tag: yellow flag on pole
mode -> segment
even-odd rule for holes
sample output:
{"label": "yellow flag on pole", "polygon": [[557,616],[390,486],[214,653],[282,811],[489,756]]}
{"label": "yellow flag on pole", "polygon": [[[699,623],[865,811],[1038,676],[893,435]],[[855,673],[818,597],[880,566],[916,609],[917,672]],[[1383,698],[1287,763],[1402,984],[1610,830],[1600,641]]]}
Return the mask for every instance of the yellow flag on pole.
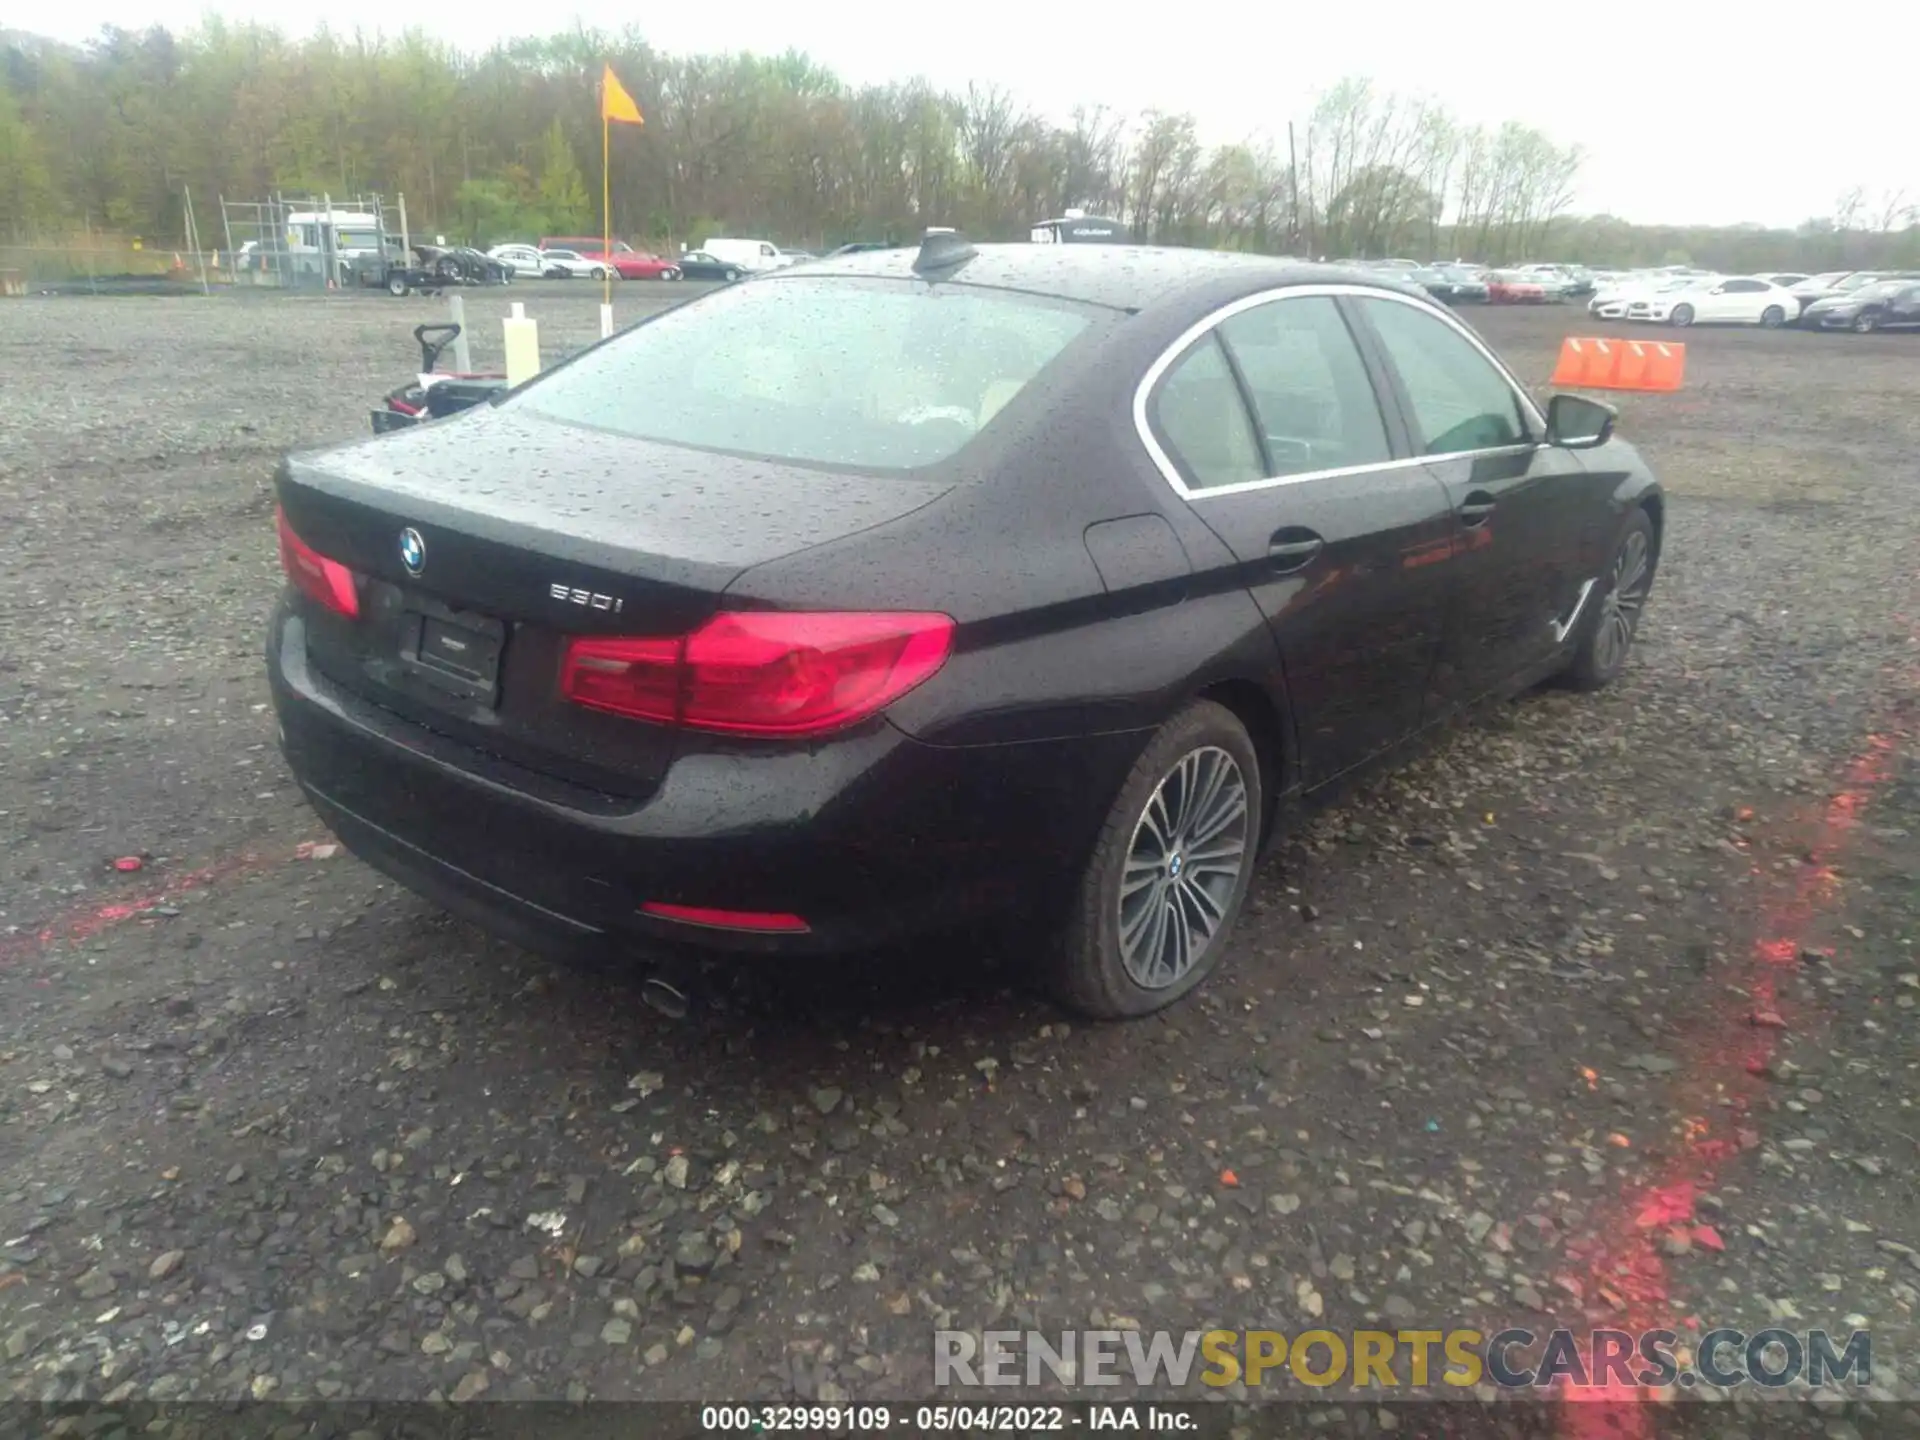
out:
{"label": "yellow flag on pole", "polygon": [[601,112],[604,121],[644,125],[643,117],[635,101],[617,78],[610,65],[605,65],[603,77]]}

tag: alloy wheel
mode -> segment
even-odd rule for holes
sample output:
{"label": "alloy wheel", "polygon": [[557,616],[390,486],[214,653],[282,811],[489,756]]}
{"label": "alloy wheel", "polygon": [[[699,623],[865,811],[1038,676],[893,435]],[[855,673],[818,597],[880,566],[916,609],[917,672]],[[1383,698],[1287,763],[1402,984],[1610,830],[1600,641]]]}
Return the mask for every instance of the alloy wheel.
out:
{"label": "alloy wheel", "polygon": [[1652,578],[1651,554],[1647,536],[1641,529],[1628,533],[1613,567],[1608,595],[1603,603],[1594,642],[1596,668],[1603,674],[1609,675],[1623,664],[1649,592]]}
{"label": "alloy wheel", "polygon": [[1203,746],[1186,754],[1158,784],[1136,823],[1121,876],[1117,930],[1122,962],[1129,977],[1145,990],[1162,990],[1176,983],[1194,968],[1223,926],[1251,851],[1251,811],[1247,781],[1234,757],[1218,746]]}

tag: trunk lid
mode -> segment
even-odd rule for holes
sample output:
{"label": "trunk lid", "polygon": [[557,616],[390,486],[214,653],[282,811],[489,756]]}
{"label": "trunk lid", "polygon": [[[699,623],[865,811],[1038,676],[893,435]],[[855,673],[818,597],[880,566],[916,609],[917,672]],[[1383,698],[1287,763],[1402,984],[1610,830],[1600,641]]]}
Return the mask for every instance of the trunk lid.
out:
{"label": "trunk lid", "polygon": [[644,796],[664,772],[678,747],[674,730],[583,709],[560,697],[558,679],[566,638],[578,634],[672,636],[688,633],[716,612],[728,587],[751,567],[899,518],[941,497],[950,482],[847,474],[683,449],[481,406],[456,418],[287,460],[278,479],[279,499],[292,530],[307,544],[360,576],[361,616],[354,621],[303,602],[309,663],[330,682],[416,722],[532,769],[613,793]]}

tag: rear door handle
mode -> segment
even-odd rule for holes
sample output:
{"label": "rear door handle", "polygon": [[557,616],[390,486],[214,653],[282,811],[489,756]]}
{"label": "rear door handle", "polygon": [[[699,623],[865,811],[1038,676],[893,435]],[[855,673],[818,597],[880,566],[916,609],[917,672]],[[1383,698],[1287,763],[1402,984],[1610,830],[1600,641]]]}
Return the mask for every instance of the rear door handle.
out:
{"label": "rear door handle", "polygon": [[1312,531],[1297,527],[1288,527],[1274,533],[1270,540],[1269,557],[1277,573],[1288,573],[1305,567],[1325,549],[1325,540]]}
{"label": "rear door handle", "polygon": [[1496,500],[1490,493],[1483,491],[1469,492],[1458,508],[1458,515],[1462,526],[1474,527],[1483,523],[1496,507]]}

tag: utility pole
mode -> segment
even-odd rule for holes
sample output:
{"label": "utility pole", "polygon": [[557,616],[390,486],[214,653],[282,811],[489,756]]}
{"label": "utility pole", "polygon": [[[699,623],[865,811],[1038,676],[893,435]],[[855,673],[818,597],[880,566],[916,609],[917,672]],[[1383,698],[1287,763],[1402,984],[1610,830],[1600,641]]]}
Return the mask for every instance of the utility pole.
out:
{"label": "utility pole", "polygon": [[[1316,239],[1312,200],[1311,173],[1309,169],[1309,190],[1307,219],[1309,259],[1319,259],[1318,247]],[[1309,167],[1311,167],[1313,152],[1312,131],[1309,125],[1306,134],[1306,151]]]}
{"label": "utility pole", "polygon": [[1300,241],[1298,160],[1295,144],[1295,126],[1290,120],[1288,125],[1291,191],[1291,210],[1289,244],[1289,251],[1296,251]]}

